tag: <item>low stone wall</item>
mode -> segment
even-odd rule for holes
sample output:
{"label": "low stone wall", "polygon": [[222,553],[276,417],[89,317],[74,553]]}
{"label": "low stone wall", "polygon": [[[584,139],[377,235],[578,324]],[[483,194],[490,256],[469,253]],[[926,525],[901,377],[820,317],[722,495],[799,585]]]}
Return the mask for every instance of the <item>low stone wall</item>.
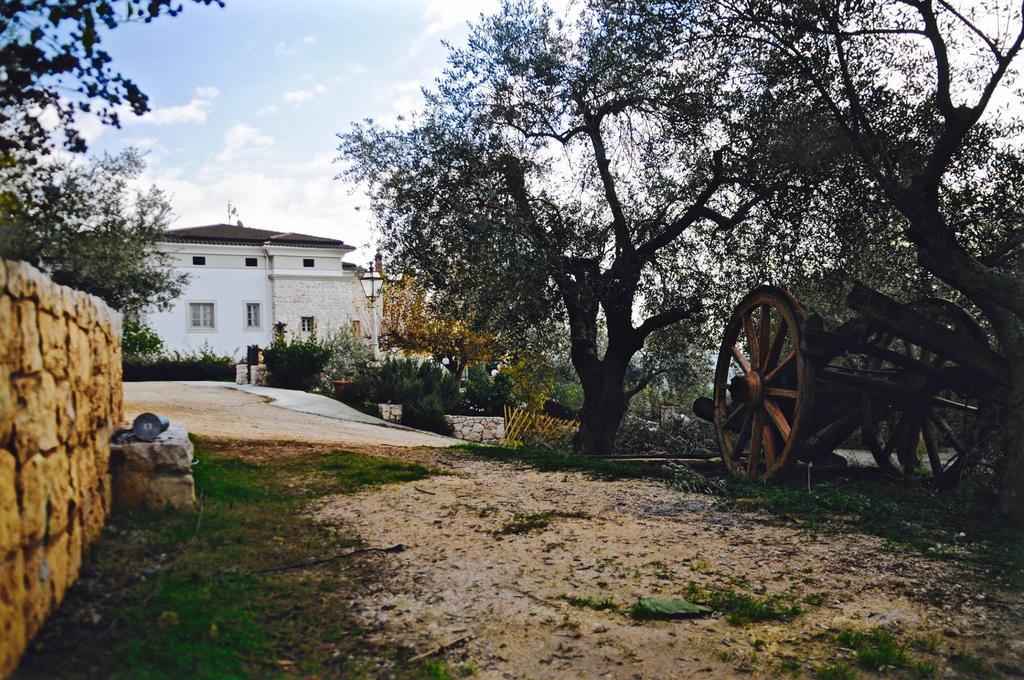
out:
{"label": "low stone wall", "polygon": [[194,448],[184,427],[172,421],[166,430],[151,442],[138,441],[111,445],[111,469],[113,480],[113,500],[116,508],[133,509],[145,508],[159,510],[170,508],[188,508],[193,506],[195,498],[192,468]]}
{"label": "low stone wall", "polygon": [[0,259],[0,677],[7,677],[14,669],[23,650],[74,581],[89,543],[100,533],[111,506],[111,480],[109,474],[109,439],[122,414],[121,318],[99,299],[57,284],[29,265]]}
{"label": "low stone wall", "polygon": [[383,403],[377,405],[381,419],[389,422],[400,423],[402,419],[403,409],[402,404],[397,404]]}
{"label": "low stone wall", "polygon": [[453,426],[453,436],[462,440],[484,443],[498,443],[504,439],[504,418],[499,416],[445,415],[446,420]]}

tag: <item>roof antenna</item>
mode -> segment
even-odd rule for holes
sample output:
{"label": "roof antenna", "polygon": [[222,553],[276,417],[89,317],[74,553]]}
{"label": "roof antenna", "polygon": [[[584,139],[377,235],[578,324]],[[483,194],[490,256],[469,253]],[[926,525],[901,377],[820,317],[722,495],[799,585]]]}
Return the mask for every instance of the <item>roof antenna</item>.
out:
{"label": "roof antenna", "polygon": [[[227,203],[227,224],[231,225],[232,218],[238,215],[237,207],[233,206],[230,200]],[[240,220],[237,226],[242,226]]]}

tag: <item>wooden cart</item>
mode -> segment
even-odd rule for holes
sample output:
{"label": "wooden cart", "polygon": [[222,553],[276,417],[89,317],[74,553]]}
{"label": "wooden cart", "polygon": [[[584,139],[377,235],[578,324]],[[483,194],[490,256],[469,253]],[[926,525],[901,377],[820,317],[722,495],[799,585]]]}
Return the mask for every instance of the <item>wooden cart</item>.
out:
{"label": "wooden cart", "polygon": [[953,486],[959,479],[964,460],[970,454],[969,437],[964,437],[982,404],[1002,399],[1007,387],[1002,357],[990,348],[985,332],[964,309],[946,299],[930,298],[908,306],[862,285],[856,285],[846,301],[857,316],[833,330],[826,330],[818,317],[809,317],[790,293],[778,287],[761,287],[748,294],[738,305],[727,325],[716,365],[713,397],[697,399],[694,413],[714,423],[721,456],[731,471],[761,480],[788,473],[798,461],[820,463],[859,429],[880,469],[911,476],[925,456],[938,485]]}

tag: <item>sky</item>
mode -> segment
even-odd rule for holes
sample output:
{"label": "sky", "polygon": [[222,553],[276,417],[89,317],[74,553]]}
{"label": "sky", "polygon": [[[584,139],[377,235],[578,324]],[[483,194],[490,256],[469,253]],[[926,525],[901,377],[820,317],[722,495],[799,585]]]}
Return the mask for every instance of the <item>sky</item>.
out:
{"label": "sky", "polygon": [[347,131],[353,122],[369,118],[386,123],[418,108],[422,101],[420,86],[429,86],[444,67],[447,51],[441,41],[462,45],[468,32],[467,22],[496,9],[498,0],[225,0],[225,8],[188,3],[183,14],[146,24],[124,24],[102,38],[113,59],[114,67],[136,82],[149,97],[152,111],[141,117],[125,116],[120,130],[86,122],[82,129],[94,155],[134,146],[146,153],[148,167],[141,183],[157,185],[168,193],[176,216],[172,228],[225,222],[229,200],[246,226],[337,237],[360,249],[346,258],[359,264],[372,258],[372,220],[364,194],[344,180],[334,179],[343,167],[336,163],[337,133]]}

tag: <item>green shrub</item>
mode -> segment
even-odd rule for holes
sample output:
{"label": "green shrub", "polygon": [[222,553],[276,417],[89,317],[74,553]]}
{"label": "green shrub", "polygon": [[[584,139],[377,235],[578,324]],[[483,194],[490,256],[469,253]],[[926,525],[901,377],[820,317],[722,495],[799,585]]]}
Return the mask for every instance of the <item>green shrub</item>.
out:
{"label": "green shrub", "polygon": [[122,352],[124,356],[135,358],[149,358],[156,357],[163,353],[164,349],[163,341],[155,331],[147,324],[126,319],[123,326],[122,341]]}
{"label": "green shrub", "polygon": [[582,387],[579,383],[562,380],[556,383],[550,397],[544,404],[543,411],[550,416],[562,419],[577,419],[583,405],[583,392]]}
{"label": "green shrub", "polygon": [[207,344],[202,348],[188,352],[175,351],[155,356],[123,356],[123,380],[127,382],[144,381],[217,380],[235,380],[235,357],[216,354]]}
{"label": "green shrub", "polygon": [[324,370],[319,379],[318,388],[327,395],[332,393],[332,380],[356,380],[366,369],[368,365],[372,360],[372,352],[365,342],[349,328],[338,328],[328,332],[324,337],[323,344],[330,349],[330,354]]}
{"label": "green shrub", "polygon": [[268,381],[271,386],[308,391],[318,384],[332,353],[331,347],[316,337],[315,332],[305,336],[294,336],[289,340],[284,333],[276,333],[271,345],[263,353],[268,372]]}
{"label": "green shrub", "polygon": [[477,364],[470,367],[465,385],[461,407],[456,413],[463,415],[501,416],[504,412],[505,405],[512,403],[513,382],[509,376],[500,372],[492,378],[488,373],[484,364]]}
{"label": "green shrub", "polygon": [[403,403],[402,416],[402,424],[419,429],[450,436],[454,431],[451,425],[445,418],[445,410],[439,396],[435,394],[429,394],[422,397]]}
{"label": "green shrub", "polygon": [[391,403],[403,405],[403,424],[443,434],[450,434],[452,429],[442,416],[459,411],[461,400],[458,378],[440,365],[430,361],[418,362],[412,359],[389,359],[376,369],[368,368],[359,375],[349,391],[350,398],[372,403]]}

